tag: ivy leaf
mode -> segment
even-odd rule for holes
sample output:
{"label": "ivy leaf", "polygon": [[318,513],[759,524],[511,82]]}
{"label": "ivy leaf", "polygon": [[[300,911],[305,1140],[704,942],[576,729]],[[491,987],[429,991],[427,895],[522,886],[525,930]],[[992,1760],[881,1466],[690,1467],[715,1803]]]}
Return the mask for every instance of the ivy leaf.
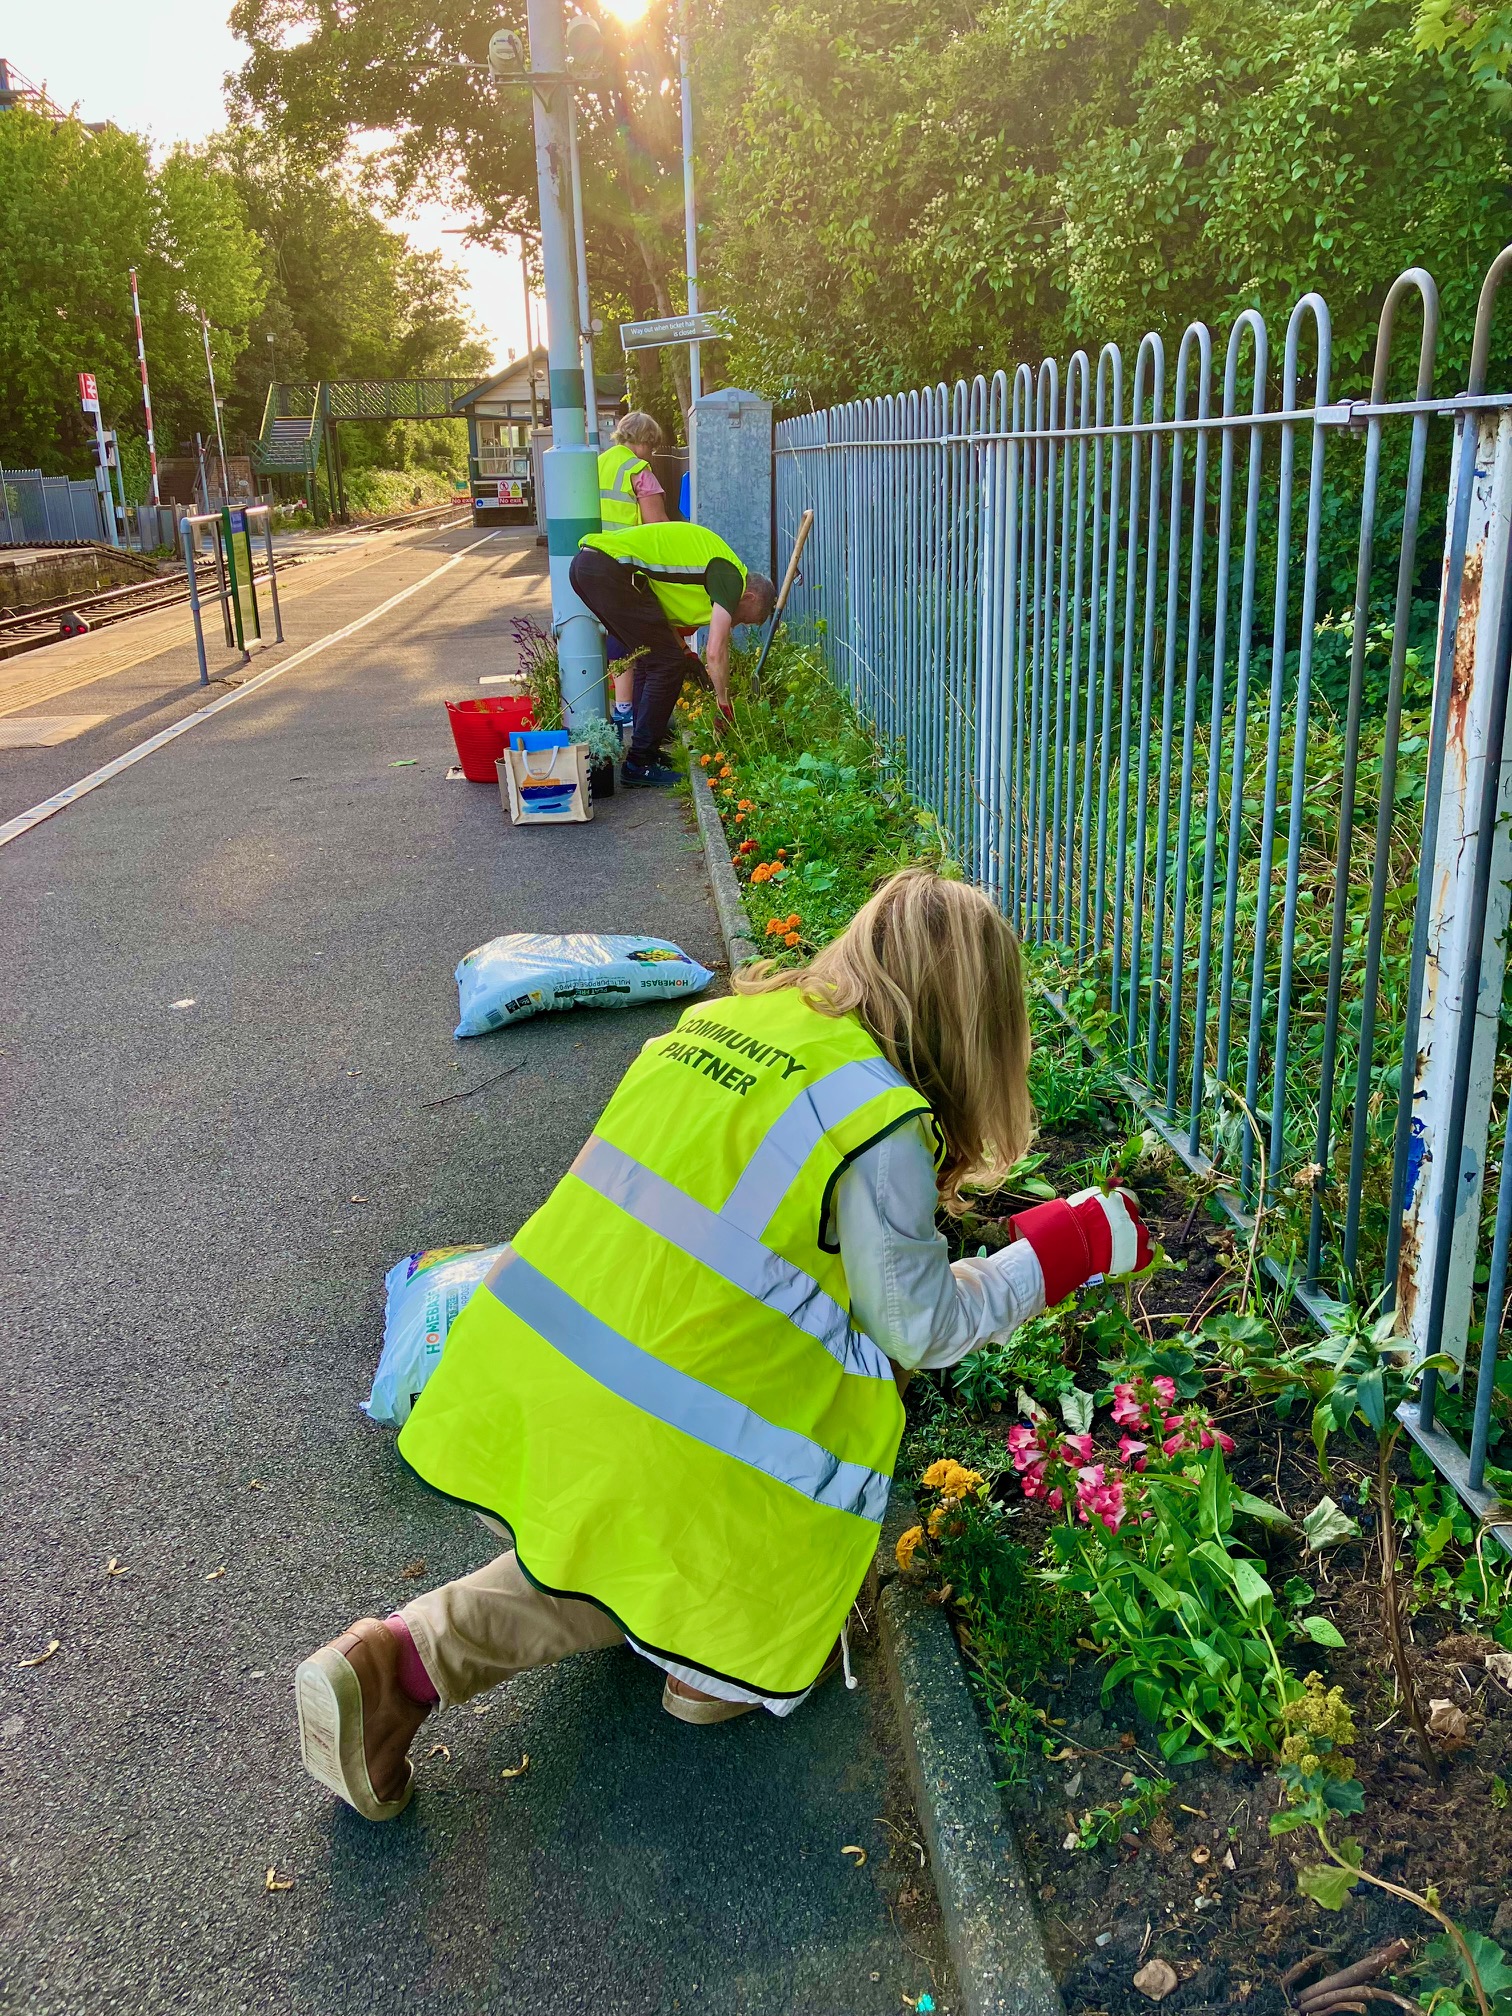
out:
{"label": "ivy leaf", "polygon": [[1332,1911],[1340,1911],[1359,1879],[1355,1870],[1326,1863],[1302,1869],[1298,1875],[1298,1886],[1302,1893],[1319,1903],[1322,1908]]}

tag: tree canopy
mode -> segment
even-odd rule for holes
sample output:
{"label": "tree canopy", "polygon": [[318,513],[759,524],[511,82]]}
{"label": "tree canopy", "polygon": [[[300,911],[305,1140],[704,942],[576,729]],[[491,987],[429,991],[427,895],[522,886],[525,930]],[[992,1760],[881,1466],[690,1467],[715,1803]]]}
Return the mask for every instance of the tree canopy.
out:
{"label": "tree canopy", "polygon": [[27,108],[0,112],[0,286],[0,380],[7,392],[0,414],[0,458],[12,466],[89,466],[77,391],[77,373],[95,372],[107,416],[134,422],[141,409],[128,272],[135,265],[151,351],[155,420],[165,441],[179,428],[206,424],[210,412],[197,307],[210,318],[217,366],[228,374],[267,293],[259,246],[231,178],[201,156],[179,148],[154,170],[145,140],[110,127],[94,132],[76,120],[54,121]]}
{"label": "tree canopy", "polygon": [[1426,61],[1415,42],[1412,9],[1391,0],[1021,0],[962,9],[946,0],[789,0],[770,10],[719,0],[725,58],[716,86],[727,132],[712,230],[716,297],[734,310],[740,334],[732,366],[770,389],[817,402],[948,379],[1114,337],[1128,344],[1153,325],[1172,335],[1196,317],[1218,325],[1249,304],[1275,317],[1315,286],[1334,310],[1336,356],[1345,369],[1363,356],[1386,285],[1408,263],[1426,264],[1442,287],[1449,347],[1464,352],[1481,272],[1508,235],[1508,136],[1497,105],[1464,71]]}

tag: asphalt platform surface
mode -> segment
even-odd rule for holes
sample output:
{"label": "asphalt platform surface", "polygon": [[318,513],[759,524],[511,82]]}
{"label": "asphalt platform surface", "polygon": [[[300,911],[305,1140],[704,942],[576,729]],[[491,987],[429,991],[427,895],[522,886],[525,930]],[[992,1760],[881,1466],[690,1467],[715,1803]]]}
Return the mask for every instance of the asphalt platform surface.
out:
{"label": "asphalt platform surface", "polygon": [[[304,600],[284,658],[471,548],[455,568],[365,628],[233,705],[0,851],[0,1120],[5,1136],[6,1321],[0,1328],[0,1457],[5,1487],[0,1763],[0,2007],[37,2016],[137,2016],[137,2012],[454,2016],[741,2010],[756,2016],[881,2016],[930,1989],[941,2012],[954,2002],[902,1785],[880,1672],[863,1647],[858,1694],[832,1684],[785,1725],[763,1715],[700,1731],[659,1712],[660,1674],[625,1650],[589,1655],[432,1718],[417,1745],[421,1789],[401,1820],[375,1829],[330,1799],[300,1770],[290,1680],[298,1657],[348,1624],[483,1562],[493,1545],[477,1521],[419,1486],[360,1408],[378,1355],[384,1269],[425,1245],[506,1238],[549,1191],[638,1047],[671,1011],[579,1012],[457,1045],[452,970],[460,954],[506,928],[643,930],[715,962],[719,937],[683,794],[617,794],[582,828],[510,829],[492,789],[454,781],[443,704],[510,662],[509,619],[545,611],[544,563],[527,541],[463,530],[396,541],[391,558]],[[90,694],[111,720],[68,749],[0,752],[6,808],[36,801],[132,740],[118,716],[143,696],[105,681]]]}

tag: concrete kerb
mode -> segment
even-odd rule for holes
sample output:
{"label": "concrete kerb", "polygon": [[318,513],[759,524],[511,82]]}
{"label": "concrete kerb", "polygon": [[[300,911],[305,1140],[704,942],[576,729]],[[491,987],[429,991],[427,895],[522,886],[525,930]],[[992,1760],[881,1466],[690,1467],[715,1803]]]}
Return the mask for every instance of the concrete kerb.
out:
{"label": "concrete kerb", "polygon": [[965,2016],[1064,2016],[1016,1841],[1005,1814],[986,1744],[948,1620],[942,1608],[895,1576],[882,1582],[878,1610],[883,1660],[895,1704],[905,1763],[924,1836]]}
{"label": "concrete kerb", "polygon": [[[875,1569],[882,1654],[898,1717],[906,1767],[925,1838],[965,2016],[1064,2016],[1014,1835],[1006,1818],[987,1747],[950,1626],[943,1610],[897,1578],[893,1563],[897,1537],[914,1518],[912,1493],[897,1487],[889,1503]],[[729,847],[707,779],[696,764],[690,764],[690,784],[708,871],[731,969],[757,956]]]}
{"label": "concrete kerb", "polygon": [[707,779],[698,765],[690,760],[689,776],[697,822],[730,970],[759,956],[735,874],[731,853]]}

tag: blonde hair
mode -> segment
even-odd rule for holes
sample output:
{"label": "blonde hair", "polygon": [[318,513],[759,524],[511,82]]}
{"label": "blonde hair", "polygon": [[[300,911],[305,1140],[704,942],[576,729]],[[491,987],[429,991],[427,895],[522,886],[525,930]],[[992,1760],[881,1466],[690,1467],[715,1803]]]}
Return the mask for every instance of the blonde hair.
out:
{"label": "blonde hair", "polygon": [[664,436],[661,426],[651,414],[638,410],[632,410],[621,417],[616,424],[612,438],[615,445],[638,447],[647,451],[654,451],[660,447]]}
{"label": "blonde hair", "polygon": [[889,877],[855,916],[845,932],[800,969],[777,969],[767,960],[738,971],[731,982],[737,992],[751,994],[793,986],[821,1014],[856,1016],[889,1061],[928,1101],[946,1150],[937,1180],[946,1208],[963,1211],[962,1186],[994,1187],[1029,1146],[1034,1127],[1028,1084],[1030,1033],[1018,940],[986,893],[918,866]]}

